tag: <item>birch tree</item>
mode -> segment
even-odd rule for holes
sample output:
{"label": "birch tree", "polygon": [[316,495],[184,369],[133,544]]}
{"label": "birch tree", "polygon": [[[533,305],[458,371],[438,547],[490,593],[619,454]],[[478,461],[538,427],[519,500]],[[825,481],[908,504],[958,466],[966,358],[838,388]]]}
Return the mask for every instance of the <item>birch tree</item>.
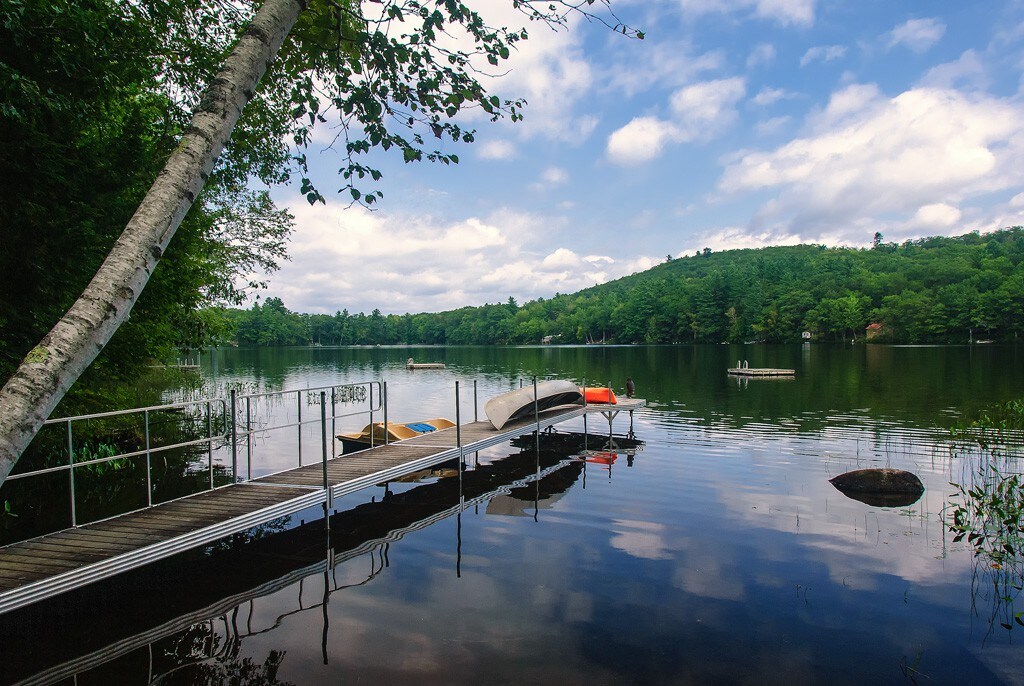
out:
{"label": "birch tree", "polygon": [[[311,143],[313,127],[327,124],[326,109],[332,108],[341,125],[334,145],[341,155],[341,188],[353,202],[371,206],[382,199],[373,186],[381,173],[366,161],[368,152],[377,149],[398,151],[406,162],[428,160],[445,164],[458,163],[458,155],[427,146],[426,140],[473,142],[473,131],[460,126],[458,114],[467,109],[482,110],[492,121],[504,117],[519,121],[525,102],[491,96],[480,81],[487,68],[497,68],[528,35],[526,28],[490,27],[477,11],[456,0],[265,0],[227,53],[219,70],[209,79],[185,133],[107,257],[78,300],[30,352],[0,391],[0,480],[1,484],[52,410],[125,321],[175,233],[213,171],[243,111],[251,101],[289,106],[292,118],[287,128],[296,152],[289,161],[309,202],[324,202],[324,197],[308,177],[304,149]],[[605,0],[506,0],[521,14],[524,23],[559,29],[574,13],[630,37],[643,38],[643,34],[620,23]],[[247,6],[225,3],[226,13]],[[270,69],[269,87],[260,82]],[[170,63],[168,71],[183,68]]]}

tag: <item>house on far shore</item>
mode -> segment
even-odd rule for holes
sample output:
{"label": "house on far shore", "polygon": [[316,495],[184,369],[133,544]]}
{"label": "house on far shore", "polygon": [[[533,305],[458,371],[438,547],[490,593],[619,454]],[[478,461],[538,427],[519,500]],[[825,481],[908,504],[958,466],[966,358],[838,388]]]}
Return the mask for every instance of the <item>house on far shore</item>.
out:
{"label": "house on far shore", "polygon": [[541,344],[551,344],[554,338],[558,336],[554,335],[548,335],[541,338]]}
{"label": "house on far shore", "polygon": [[883,326],[881,323],[873,322],[867,326],[865,333],[866,340],[871,340],[883,334]]}

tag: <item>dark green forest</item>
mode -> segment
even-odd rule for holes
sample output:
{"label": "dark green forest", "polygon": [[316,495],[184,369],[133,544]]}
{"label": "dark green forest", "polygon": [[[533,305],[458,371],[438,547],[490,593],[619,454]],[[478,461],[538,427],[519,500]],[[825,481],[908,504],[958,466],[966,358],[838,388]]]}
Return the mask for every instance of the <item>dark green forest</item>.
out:
{"label": "dark green forest", "polygon": [[670,260],[650,270],[578,292],[518,305],[515,300],[437,313],[391,315],[338,312],[333,315],[291,313],[280,299],[272,298],[247,310],[217,308],[206,312],[223,341],[233,340],[242,345],[465,344],[533,344],[550,336],[553,343],[693,343],[797,341],[808,331],[814,340],[844,340],[904,343],[963,343],[980,340],[1017,341],[1024,333],[1024,229],[1017,227],[987,234],[971,233],[957,237],[936,237],[886,244],[879,235],[870,250],[806,245],[700,253]]}
{"label": "dark green forest", "polygon": [[[4,2],[0,30],[0,197],[0,331],[0,369],[6,378],[87,286],[185,129],[204,82],[209,79],[235,33],[221,30],[220,7],[208,3],[147,1],[120,4],[111,0],[12,0]],[[292,225],[290,214],[275,207],[266,191],[253,190],[253,182],[278,183],[288,178],[287,149],[273,133],[291,118],[283,102],[267,89],[249,110],[206,187],[187,216],[127,322],[104,350],[75,391],[136,378],[144,364],[207,337],[202,310],[211,303],[242,303],[248,287],[237,275],[276,267]]]}

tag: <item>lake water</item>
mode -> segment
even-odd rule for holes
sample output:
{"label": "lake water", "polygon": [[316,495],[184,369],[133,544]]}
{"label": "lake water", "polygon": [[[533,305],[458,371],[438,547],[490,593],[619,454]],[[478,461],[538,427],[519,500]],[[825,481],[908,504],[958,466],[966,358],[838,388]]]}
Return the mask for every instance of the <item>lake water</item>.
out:
{"label": "lake water", "polygon": [[[991,454],[978,448],[953,449],[949,426],[994,403],[1024,396],[1024,349],[1003,347],[801,346],[447,348],[328,348],[220,351],[202,362],[208,388],[291,389],[381,379],[388,382],[390,419],[404,421],[454,415],[454,382],[461,381],[463,420],[473,419],[472,384],[476,381],[479,401],[538,375],[622,386],[629,375],[649,406],[633,416],[632,429],[644,445],[634,454],[575,461],[555,452],[499,445],[471,457],[461,480],[444,469],[413,482],[370,488],[337,502],[329,537],[316,509],[0,618],[0,682],[213,684],[232,679],[248,684],[390,683],[687,684],[955,684],[1024,683],[1024,627],[1012,621],[1024,607],[1014,569],[994,567],[952,536],[942,521],[955,482],[964,482]],[[900,507],[878,507],[842,496],[827,479],[861,467],[893,467],[916,472],[927,488],[920,501]],[[725,375],[739,359],[755,367],[794,368],[795,379],[743,381]],[[259,444],[253,474],[289,467],[295,456],[269,439]],[[442,370],[406,371],[409,357],[448,365]],[[599,447],[609,426],[593,415],[586,425]],[[1020,471],[1018,450],[996,456],[1002,468]],[[619,436],[631,427],[621,414],[612,427]],[[557,427],[582,432],[582,418]]]}

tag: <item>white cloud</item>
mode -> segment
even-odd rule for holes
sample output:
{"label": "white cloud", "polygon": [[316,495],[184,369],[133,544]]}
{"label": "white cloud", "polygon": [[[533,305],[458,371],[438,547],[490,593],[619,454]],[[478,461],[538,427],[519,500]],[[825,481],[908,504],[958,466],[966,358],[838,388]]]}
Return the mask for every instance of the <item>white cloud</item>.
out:
{"label": "white cloud", "polygon": [[693,81],[702,74],[721,69],[726,61],[725,53],[721,49],[694,55],[692,46],[685,42],[673,41],[653,42],[649,38],[641,50],[629,44],[616,59],[613,67],[602,80],[606,89],[620,97],[631,97],[638,93],[655,88],[660,89],[677,87]]}
{"label": "white cloud", "polygon": [[346,209],[339,205],[310,205],[296,201],[289,205],[296,216],[296,230],[289,248],[293,259],[272,276],[270,295],[281,297],[290,309],[303,312],[368,311],[378,307],[385,313],[441,311],[462,306],[504,301],[511,295],[521,302],[562,292],[572,292],[654,265],[649,259],[617,260],[605,255],[581,255],[565,247],[550,247],[565,224],[563,218],[536,215],[502,209],[485,216],[446,222],[420,213],[406,215],[371,212],[357,206]]}
{"label": "white cloud", "polygon": [[912,19],[894,28],[887,35],[887,44],[890,48],[902,45],[917,53],[924,53],[938,42],[945,34],[946,26],[943,22],[935,18],[926,18],[922,19]]}
{"label": "white cloud", "polygon": [[776,57],[776,50],[772,44],[766,43],[761,43],[754,48],[749,54],[746,61],[746,67],[751,68],[759,65],[772,63]]}
{"label": "white cloud", "polygon": [[841,58],[846,54],[847,48],[841,45],[831,45],[827,46],[816,46],[808,49],[800,60],[800,66],[802,67],[814,61],[830,62]]}
{"label": "white cloud", "polygon": [[506,140],[495,140],[478,144],[476,149],[479,157],[484,159],[501,160],[506,160],[513,159],[517,154],[515,146],[510,142]]}
{"label": "white cloud", "polygon": [[565,248],[559,248],[545,257],[541,263],[541,268],[546,271],[557,271],[574,268],[580,265],[582,260],[575,252]]}
{"label": "white cloud", "polygon": [[961,218],[962,214],[958,208],[945,203],[935,203],[920,207],[915,214],[915,219],[917,223],[928,228],[943,229],[947,229],[957,224]]}
{"label": "white cloud", "polygon": [[966,50],[957,60],[932,67],[921,79],[920,85],[935,88],[952,88],[962,85],[967,85],[979,90],[985,89],[989,84],[990,79],[987,74],[983,63],[977,52],[973,50]]}
{"label": "white cloud", "polygon": [[862,232],[863,224],[878,220],[899,221],[899,217],[912,218],[920,225],[956,231],[961,217],[957,205],[970,198],[1020,185],[1024,177],[1024,108],[1013,100],[984,97],[969,97],[957,91],[917,88],[887,99],[872,85],[852,85],[834,94],[826,110],[808,119],[808,135],[767,152],[748,152],[729,163],[718,185],[721,190],[734,193],[775,190],[778,194],[762,206],[753,224],[781,225],[791,232],[821,231],[821,227]]}
{"label": "white cloud", "polygon": [[706,136],[731,124],[737,117],[735,106],[745,96],[745,80],[740,77],[703,82],[685,87],[675,92],[670,99],[670,105],[678,123],[686,133],[687,138],[693,139]]}
{"label": "white cloud", "polygon": [[767,106],[782,100],[796,98],[796,94],[781,88],[764,87],[752,99],[753,103],[760,106]]}
{"label": "white cloud", "polygon": [[731,249],[757,248],[781,245],[797,245],[807,240],[801,235],[780,230],[761,230],[753,231],[747,228],[739,227],[726,227],[706,232],[693,238],[679,249],[678,255],[689,255],[707,248],[716,251]]}
{"label": "white cloud", "polygon": [[885,99],[877,85],[873,84],[859,84],[855,83],[847,86],[831,95],[826,109],[820,113],[813,113],[807,118],[814,130],[819,132],[833,130],[851,124],[855,119],[863,117],[863,113],[868,109],[884,107]]}
{"label": "white cloud", "polygon": [[620,164],[638,164],[657,157],[668,142],[679,139],[680,132],[672,123],[652,117],[636,117],[623,127],[612,133],[607,142],[607,155],[613,161]]}
{"label": "white cloud", "polygon": [[782,130],[792,119],[790,116],[781,116],[758,122],[755,126],[755,130],[759,135],[764,136],[774,135]]}
{"label": "white cloud", "polygon": [[550,185],[556,185],[566,183],[569,179],[569,175],[567,171],[559,167],[552,166],[544,170],[541,177],[543,181]]}
{"label": "white cloud", "polygon": [[679,0],[682,9],[693,16],[713,13],[730,14],[736,13],[747,14],[751,12],[757,17],[773,20],[784,26],[792,25],[807,26],[813,25],[817,0]]}
{"label": "white cloud", "polygon": [[[513,127],[516,135],[528,138],[537,136],[577,144],[582,142],[593,132],[598,120],[594,115],[573,116],[574,105],[593,89],[595,78],[594,71],[583,50],[579,15],[571,14],[564,29],[556,31],[529,22],[511,3],[491,2],[475,7],[492,26],[525,26],[529,31],[529,39],[518,44],[509,59],[496,70],[483,63],[479,67],[486,73],[501,73],[494,78],[484,77],[483,81],[492,92],[509,97],[526,98],[525,119]],[[476,46],[467,44],[460,47],[472,51]]]}
{"label": "white cloud", "polygon": [[666,145],[670,143],[678,143],[710,138],[733,123],[737,117],[736,104],[745,96],[745,81],[739,77],[702,82],[684,87],[672,94],[669,103],[673,116],[672,121],[649,116],[637,117],[610,135],[606,148],[609,159],[619,164],[630,165],[648,161],[660,155]]}

